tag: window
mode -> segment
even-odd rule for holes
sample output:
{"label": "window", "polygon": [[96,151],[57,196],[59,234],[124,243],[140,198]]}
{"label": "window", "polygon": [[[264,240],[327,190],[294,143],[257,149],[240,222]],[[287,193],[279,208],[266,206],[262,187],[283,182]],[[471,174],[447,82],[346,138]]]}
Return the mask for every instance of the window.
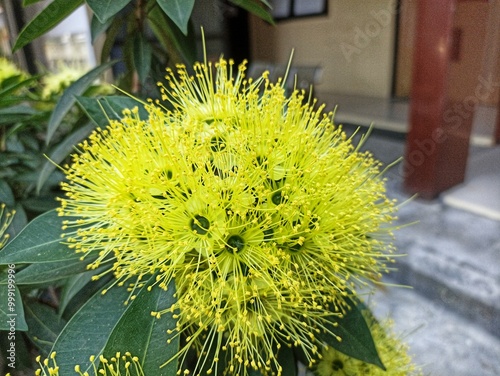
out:
{"label": "window", "polygon": [[300,17],[305,17],[323,15],[327,15],[327,0],[274,0],[270,1],[272,8],[272,14],[275,20],[279,21],[280,20],[295,18]]}

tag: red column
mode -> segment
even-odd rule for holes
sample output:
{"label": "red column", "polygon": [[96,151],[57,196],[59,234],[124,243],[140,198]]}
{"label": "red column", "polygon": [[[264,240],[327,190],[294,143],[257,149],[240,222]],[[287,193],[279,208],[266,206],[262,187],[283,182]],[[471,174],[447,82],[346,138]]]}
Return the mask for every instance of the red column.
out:
{"label": "red column", "polygon": [[453,38],[453,23],[455,7],[455,0],[420,0],[418,4],[417,17],[417,28],[415,45],[410,110],[410,128],[407,139],[404,164],[405,188],[409,193],[417,193],[419,197],[431,199],[435,197],[441,192],[463,181],[468,153],[469,141],[475,103],[465,103],[463,98],[457,98],[449,92],[450,80],[457,79],[450,74],[450,62],[457,54],[457,45]]}
{"label": "red column", "polygon": [[496,121],[496,126],[495,137],[495,143],[498,145],[500,145],[500,99],[499,101],[497,110]]}

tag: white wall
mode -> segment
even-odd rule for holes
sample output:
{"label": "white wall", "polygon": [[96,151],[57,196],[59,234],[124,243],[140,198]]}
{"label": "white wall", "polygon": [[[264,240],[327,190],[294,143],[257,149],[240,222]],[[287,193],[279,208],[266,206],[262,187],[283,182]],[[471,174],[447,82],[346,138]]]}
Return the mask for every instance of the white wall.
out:
{"label": "white wall", "polygon": [[323,71],[321,83],[315,86],[316,91],[380,97],[390,97],[392,81],[395,26],[395,0],[329,0],[327,16],[312,17],[281,21],[275,26],[271,26],[252,16],[250,24],[251,30],[252,59],[270,61],[274,63],[286,63],[293,48],[294,50],[294,63],[298,65],[320,65]]}

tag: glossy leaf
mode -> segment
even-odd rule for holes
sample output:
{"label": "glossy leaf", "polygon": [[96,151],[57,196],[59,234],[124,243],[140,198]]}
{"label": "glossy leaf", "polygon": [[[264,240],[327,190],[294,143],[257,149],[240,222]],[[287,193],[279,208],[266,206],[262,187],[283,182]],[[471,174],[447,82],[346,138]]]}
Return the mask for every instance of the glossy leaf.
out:
{"label": "glossy leaf", "polygon": [[15,202],[14,196],[12,191],[9,185],[5,180],[1,179],[0,180],[0,204],[3,203],[10,207],[14,206]]}
{"label": "glossy leaf", "polygon": [[23,28],[18,37],[13,48],[13,52],[23,47],[35,39],[46,33],[57,25],[81,5],[84,3],[84,0],[55,0],[49,4],[29,23]]}
{"label": "glossy leaf", "polygon": [[[190,31],[187,36],[183,34],[159,7],[154,7],[148,14],[148,23],[157,38],[163,47],[168,53],[170,58],[174,61],[179,63],[183,62],[190,65],[194,63],[196,59],[196,41],[194,36],[194,32]],[[192,28],[191,23],[189,23],[190,30]]]}
{"label": "glossy leaf", "polygon": [[143,83],[145,82],[150,72],[151,67],[152,55],[152,48],[150,43],[145,38],[142,33],[138,33],[134,39],[133,58],[135,68],[139,77],[140,82]]}
{"label": "glossy leaf", "polygon": [[297,374],[297,361],[296,361],[293,349],[287,346],[282,346],[278,353],[278,360],[279,364],[283,367],[281,375],[296,376]]}
{"label": "glossy leaf", "polygon": [[56,105],[49,120],[48,128],[47,129],[46,142],[49,143],[56,130],[57,130],[63,119],[75,103],[75,97],[83,94],[88,87],[92,85],[95,80],[105,71],[114,64],[117,62],[112,61],[111,62],[105,63],[93,69],[73,83],[66,89]]}
{"label": "glossy leaf", "polygon": [[107,61],[110,57],[111,51],[115,43],[117,37],[123,27],[123,17],[118,16],[113,18],[111,23],[106,33],[106,38],[103,44],[101,52],[101,64]]}
{"label": "glossy leaf", "polygon": [[365,320],[361,310],[367,308],[360,302],[345,298],[345,300],[349,307],[347,311],[341,319],[335,318],[334,321],[339,324],[335,327],[333,322],[326,325],[326,328],[340,337],[341,341],[338,340],[333,336],[323,332],[319,337],[323,342],[337,350],[349,356],[377,366],[383,369],[385,369],[376,349],[371,332]]}
{"label": "glossy leaf", "polygon": [[101,23],[105,23],[112,17],[126,6],[132,0],[86,0],[87,3]]}
{"label": "glossy leaf", "polygon": [[165,13],[175,24],[182,32],[184,35],[188,35],[188,24],[193,8],[195,0],[157,0],[158,4]]}
{"label": "glossy leaf", "polygon": [[[116,325],[103,352],[105,357],[113,356],[117,352],[128,351],[140,359],[146,375],[164,376],[175,375],[178,367],[176,360],[172,361],[163,367],[160,367],[177,354],[179,347],[179,337],[167,344],[169,336],[166,331],[175,329],[176,321],[171,314],[165,315],[158,319],[149,313],[170,307],[176,301],[173,296],[175,287],[172,282],[167,292],[155,285],[149,292],[146,287],[140,291],[127,310]],[[152,277],[150,282],[155,281]]]}
{"label": "glossy leaf", "polygon": [[[0,284],[0,330],[11,331],[11,323],[16,330],[21,331],[27,331],[28,327],[25,320],[24,309],[21,295],[17,286],[13,286],[8,284]],[[11,299],[9,306],[9,298]]]}
{"label": "glossy leaf", "polygon": [[104,127],[109,124],[109,120],[121,120],[123,117],[123,109],[132,109],[137,106],[139,110],[138,116],[143,120],[147,119],[149,115],[140,101],[128,96],[107,96],[105,97],[97,98],[81,97],[77,97],[77,102],[92,121],[98,126]]}
{"label": "glossy leaf", "polygon": [[91,364],[89,358],[92,354],[97,357],[101,354],[107,343],[110,335],[121,318],[130,306],[123,304],[129,296],[128,288],[115,286],[108,291],[103,295],[100,290],[88,300],[80,309],[68,322],[57,338],[51,350],[57,352],[57,363],[60,368],[59,372],[63,375],[72,375],[75,365],[80,365],[83,373],[91,368]]}
{"label": "glossy leaf", "polygon": [[23,7],[25,7],[39,2],[43,0],[23,0]]}
{"label": "glossy leaf", "polygon": [[0,97],[2,99],[14,93],[23,88],[28,88],[32,86],[41,76],[33,76],[29,78],[25,79],[21,75],[8,78],[1,82]]}
{"label": "glossy leaf", "polygon": [[54,309],[44,304],[28,299],[25,304],[25,317],[29,330],[27,333],[33,343],[35,343],[42,352],[45,357],[49,355],[50,350],[57,337],[64,327],[66,322],[60,317]]}
{"label": "glossy leaf", "polygon": [[[245,0],[229,0],[234,4],[242,8],[271,24],[275,23],[270,12],[270,6],[267,1]],[[265,4],[269,9],[265,9],[260,3]]]}
{"label": "glossy leaf", "polygon": [[[44,194],[37,195],[33,195],[26,199],[22,200],[22,205],[29,211],[33,213],[41,214],[54,209],[60,206],[59,202],[57,202],[57,197],[61,197],[61,193],[56,191],[47,190]],[[61,178],[59,181],[63,180]],[[36,180],[34,183],[36,184]]]}
{"label": "glossy leaf", "polygon": [[248,376],[263,376],[263,375],[260,371],[252,369],[249,369],[248,372]]}
{"label": "glossy leaf", "polygon": [[0,126],[14,123],[18,122],[23,121],[32,117],[38,113],[38,111],[29,106],[25,104],[17,105],[0,109]]}
{"label": "glossy leaf", "polygon": [[10,237],[10,239],[14,239],[24,228],[27,225],[28,221],[26,213],[22,205],[18,203],[14,206],[15,212],[14,217],[7,230]]}
{"label": "glossy leaf", "polygon": [[[16,284],[20,286],[27,285],[45,286],[57,281],[60,281],[69,277],[86,271],[91,258],[83,260],[77,259],[73,259],[61,261],[38,263],[31,264],[19,271],[16,275]],[[5,280],[0,280],[0,284],[5,283]]]}
{"label": "glossy leaf", "polygon": [[59,315],[62,315],[72,298],[76,296],[91,280],[92,276],[99,273],[98,270],[92,270],[69,277],[63,287],[61,293],[58,310],[59,310]]}
{"label": "glossy leaf", "polygon": [[[279,374],[289,376],[297,376],[298,371],[298,367],[297,360],[295,356],[294,350],[286,345],[282,345],[279,350],[275,349],[275,353],[278,353],[277,360],[280,365],[281,365],[282,369]],[[248,368],[248,376],[264,376],[264,374],[258,370],[255,370],[251,368]],[[273,371],[272,374],[278,374],[276,368],[272,362],[271,365]]]}
{"label": "glossy leaf", "polygon": [[103,33],[109,28],[113,21],[113,18],[109,18],[105,23],[100,22],[98,18],[94,15],[92,17],[90,26],[91,40],[93,44],[98,36],[99,36]]}
{"label": "glossy leaf", "polygon": [[38,176],[37,187],[37,193],[39,193],[42,187],[56,168],[56,164],[60,164],[74,149],[74,146],[86,138],[95,127],[93,123],[90,123],[78,129],[69,135],[61,142],[57,146],[50,154],[47,161],[44,164]]}
{"label": "glossy leaf", "polygon": [[59,217],[55,209],[37,217],[30,222],[25,228],[0,251],[0,264],[21,263],[39,263],[61,261],[75,259],[81,257],[65,245],[61,244],[62,224],[63,219],[68,218]]}

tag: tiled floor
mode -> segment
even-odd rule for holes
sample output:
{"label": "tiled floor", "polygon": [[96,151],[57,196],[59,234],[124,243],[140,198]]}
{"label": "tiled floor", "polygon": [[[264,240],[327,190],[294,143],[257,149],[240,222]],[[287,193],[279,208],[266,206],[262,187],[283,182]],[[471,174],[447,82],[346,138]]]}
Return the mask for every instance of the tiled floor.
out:
{"label": "tiled floor", "polygon": [[482,215],[495,220],[500,221],[500,146],[495,148],[490,148],[470,157],[467,169],[465,183],[451,189],[443,194],[443,200],[446,204]]}
{"label": "tiled floor", "polygon": [[[378,291],[372,299],[378,317],[391,317],[395,323],[395,329],[409,345],[416,363],[422,366],[425,375],[440,376],[472,376],[500,376],[500,279],[500,222],[478,214],[447,205],[441,197],[430,201],[418,199],[409,200],[409,195],[402,191],[402,178],[399,167],[395,166],[386,173],[388,195],[403,204],[398,213],[398,224],[407,225],[396,232],[396,246],[404,257],[398,258],[397,271],[389,274],[387,282],[406,285],[412,288],[389,287]],[[387,164],[401,156],[404,150],[404,138],[397,134],[375,131],[363,147],[373,153],[376,158]],[[472,156],[479,156],[495,149],[473,146],[470,151]]]}
{"label": "tiled floor", "polygon": [[[398,258],[397,271],[389,275],[388,282],[406,285],[413,288],[390,287],[378,291],[371,300],[379,317],[391,317],[395,323],[395,329],[409,345],[416,363],[422,366],[425,375],[440,376],[499,376],[500,370],[500,222],[483,215],[448,204],[442,196],[434,200],[413,199],[400,207],[398,224],[415,223],[396,231],[396,247],[405,257]],[[375,128],[363,148],[369,150],[386,165],[396,160],[404,154],[405,136],[408,129],[408,103],[404,101],[387,101],[371,98],[336,95],[316,95],[320,102],[327,103],[328,111],[337,105],[336,123],[351,124],[344,128],[351,133],[357,125],[368,126],[373,122]],[[495,114],[491,108],[482,108],[477,111],[470,151],[470,160],[466,183],[478,176],[495,176],[500,178],[500,172],[483,162],[486,155],[497,152],[491,143]],[[402,189],[402,166],[395,166],[386,173],[387,183],[387,194],[401,203],[411,198]],[[495,166],[500,167],[500,161],[497,157]],[[500,193],[496,198],[500,205]]]}
{"label": "tiled floor", "polygon": [[[369,126],[372,122],[376,128],[402,133],[406,133],[409,128],[408,117],[409,119],[409,102],[405,99],[389,99],[349,95],[337,93],[326,93],[316,92],[315,95],[319,100],[320,103],[326,103],[328,111],[337,106],[335,118],[338,123],[348,123]],[[491,146],[493,142],[494,127],[497,111],[496,106],[479,106],[476,110],[474,117],[473,128],[471,139],[471,144],[479,146]]]}

